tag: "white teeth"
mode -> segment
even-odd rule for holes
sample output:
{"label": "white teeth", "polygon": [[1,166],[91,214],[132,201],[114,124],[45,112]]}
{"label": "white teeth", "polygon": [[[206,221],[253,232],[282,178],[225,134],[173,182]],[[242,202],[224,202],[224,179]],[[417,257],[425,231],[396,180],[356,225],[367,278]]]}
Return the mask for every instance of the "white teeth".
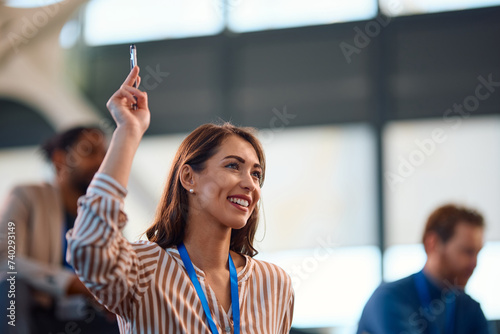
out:
{"label": "white teeth", "polygon": [[242,206],[247,207],[249,206],[249,202],[243,199],[231,197],[230,196],[229,200],[234,203],[238,204]]}

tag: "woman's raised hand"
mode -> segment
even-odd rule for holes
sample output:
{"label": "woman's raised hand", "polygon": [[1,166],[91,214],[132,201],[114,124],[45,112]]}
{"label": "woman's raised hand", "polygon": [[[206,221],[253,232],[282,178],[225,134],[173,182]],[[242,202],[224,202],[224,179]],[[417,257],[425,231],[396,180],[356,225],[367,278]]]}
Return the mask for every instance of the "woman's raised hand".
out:
{"label": "woman's raised hand", "polygon": [[[118,90],[110,98],[106,104],[117,125],[110,142],[109,148],[105,157],[98,171],[113,178],[125,188],[127,185],[133,161],[134,156],[144,133],[147,129],[150,123],[150,112],[148,108],[148,101],[147,94],[132,86],[136,80],[139,85],[140,80],[139,73],[139,69],[136,65],[132,70]],[[133,108],[135,103],[138,108]]]}
{"label": "woman's raised hand", "polygon": [[[119,89],[111,96],[106,105],[116,123],[118,128],[123,127],[127,128],[129,130],[138,131],[141,137],[150,125],[150,112],[148,108],[148,98],[147,93],[133,87],[134,82],[140,83],[139,70],[138,66],[135,66],[131,71]],[[137,109],[134,108],[133,104],[137,104]]]}

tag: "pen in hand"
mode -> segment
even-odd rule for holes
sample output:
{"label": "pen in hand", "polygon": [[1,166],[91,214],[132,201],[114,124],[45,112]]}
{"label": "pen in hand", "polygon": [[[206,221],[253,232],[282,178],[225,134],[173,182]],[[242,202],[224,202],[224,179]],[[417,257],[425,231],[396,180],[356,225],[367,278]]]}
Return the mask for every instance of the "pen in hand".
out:
{"label": "pen in hand", "polygon": [[[131,44],[133,45],[130,45],[130,70],[132,70],[136,65],[137,67],[137,53],[135,44]],[[137,110],[137,104],[133,104],[132,106],[133,110]],[[137,81],[135,81],[133,85],[134,88],[137,88]]]}

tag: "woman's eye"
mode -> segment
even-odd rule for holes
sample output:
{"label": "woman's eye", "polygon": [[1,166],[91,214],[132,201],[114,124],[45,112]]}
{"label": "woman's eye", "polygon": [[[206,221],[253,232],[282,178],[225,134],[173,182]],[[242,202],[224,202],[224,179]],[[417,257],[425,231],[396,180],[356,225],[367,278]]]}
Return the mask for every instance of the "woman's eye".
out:
{"label": "woman's eye", "polygon": [[234,169],[238,170],[239,167],[237,163],[229,163],[229,164],[225,166],[228,168]]}
{"label": "woman's eye", "polygon": [[261,173],[259,172],[253,172],[252,175],[259,180],[261,179]]}

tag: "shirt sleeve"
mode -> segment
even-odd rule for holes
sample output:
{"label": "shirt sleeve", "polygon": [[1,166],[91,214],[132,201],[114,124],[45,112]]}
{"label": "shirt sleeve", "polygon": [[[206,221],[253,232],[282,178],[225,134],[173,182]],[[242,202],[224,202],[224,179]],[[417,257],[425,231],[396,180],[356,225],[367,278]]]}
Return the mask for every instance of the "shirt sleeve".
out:
{"label": "shirt sleeve", "polygon": [[286,334],[290,332],[292,325],[293,316],[294,310],[294,302],[295,296],[291,278],[282,268],[275,266],[277,271],[280,275],[280,280],[284,286],[283,292],[279,299],[284,301],[282,308],[282,316],[278,319],[277,329],[276,333]]}
{"label": "shirt sleeve", "polygon": [[74,228],[67,233],[68,246],[67,255],[68,262],[73,265],[80,279],[102,304],[115,313],[123,315],[124,309],[121,305],[129,305],[140,296],[138,285],[139,279],[142,285],[149,280],[151,276],[141,264],[133,247],[123,236],[121,232],[126,223],[127,219],[123,209],[123,202],[127,191],[115,180],[106,174],[98,173],[94,177],[88,189],[87,194],[79,199],[79,205],[78,214]]}
{"label": "shirt sleeve", "polygon": [[286,310],[285,316],[283,320],[283,329],[282,333],[289,333],[291,329],[293,317],[294,307],[294,291],[290,280],[290,285],[288,306]]}
{"label": "shirt sleeve", "polygon": [[61,297],[66,296],[69,285],[75,277],[75,273],[68,269],[58,266],[51,265],[23,257],[16,257],[16,266],[18,277],[22,279],[36,289],[47,293],[55,297]]}

